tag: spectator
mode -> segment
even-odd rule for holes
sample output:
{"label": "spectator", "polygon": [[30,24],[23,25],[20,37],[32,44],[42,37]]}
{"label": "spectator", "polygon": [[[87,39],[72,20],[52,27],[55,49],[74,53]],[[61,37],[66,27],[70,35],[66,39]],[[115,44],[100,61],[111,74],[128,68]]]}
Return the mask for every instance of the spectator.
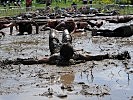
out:
{"label": "spectator", "polygon": [[28,12],[29,8],[33,7],[32,6],[32,0],[26,0],[26,9]]}
{"label": "spectator", "polygon": [[74,1],[71,5],[74,10],[77,10],[77,5]]}
{"label": "spectator", "polygon": [[89,0],[90,5],[92,8],[92,0]]}
{"label": "spectator", "polygon": [[16,4],[18,4],[16,5],[20,7],[21,5],[21,0],[17,0]]}
{"label": "spectator", "polygon": [[46,7],[50,6],[52,2],[51,0],[46,0]]}

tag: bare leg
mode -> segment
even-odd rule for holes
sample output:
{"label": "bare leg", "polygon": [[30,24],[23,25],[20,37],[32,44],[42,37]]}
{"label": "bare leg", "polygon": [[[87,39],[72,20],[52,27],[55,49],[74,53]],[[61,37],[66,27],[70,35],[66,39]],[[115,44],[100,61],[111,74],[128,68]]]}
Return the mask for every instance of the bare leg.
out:
{"label": "bare leg", "polygon": [[17,31],[18,29],[17,24],[15,23],[11,23],[7,26],[10,27],[10,35],[12,35],[14,25]]}

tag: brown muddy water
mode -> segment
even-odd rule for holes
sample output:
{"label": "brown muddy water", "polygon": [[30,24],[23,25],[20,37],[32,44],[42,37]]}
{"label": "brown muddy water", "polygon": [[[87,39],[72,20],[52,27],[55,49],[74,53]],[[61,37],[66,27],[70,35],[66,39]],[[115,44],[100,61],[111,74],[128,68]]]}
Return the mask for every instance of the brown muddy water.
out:
{"label": "brown muddy water", "polygon": [[[94,61],[90,61],[76,65],[61,67],[54,65],[48,65],[44,64],[38,65],[16,65],[0,66],[0,100],[59,100],[61,99],[66,100],[123,100],[133,100],[133,59],[130,60],[112,60]],[[36,35],[34,30],[32,35],[15,36],[16,32],[14,29],[15,34],[11,36],[9,34],[9,29],[4,29],[2,30],[8,34],[5,37],[0,38],[0,60],[6,59],[25,58],[42,58],[45,56],[49,56],[48,37],[48,32],[41,32]],[[81,53],[83,52],[85,53],[96,54],[111,53],[115,52],[116,53],[121,52],[125,50],[129,51],[132,58],[133,58],[133,37],[123,38],[118,38],[96,37],[91,37],[91,32],[87,32],[86,34],[82,34],[82,36],[76,35],[73,36],[73,45],[76,50]],[[113,24],[105,23],[101,28],[108,28],[113,29],[124,24]],[[58,33],[59,37],[61,37],[61,33]],[[132,21],[126,24],[133,23]]]}

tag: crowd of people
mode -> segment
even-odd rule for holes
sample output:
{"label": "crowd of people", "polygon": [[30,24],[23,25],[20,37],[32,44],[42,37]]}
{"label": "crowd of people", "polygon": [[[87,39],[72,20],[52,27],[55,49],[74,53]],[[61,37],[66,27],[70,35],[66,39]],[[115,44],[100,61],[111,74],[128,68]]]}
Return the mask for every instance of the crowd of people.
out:
{"label": "crowd of people", "polygon": [[12,6],[21,7],[23,1],[24,2],[25,2],[27,12],[29,9],[30,8],[32,7],[32,0],[24,0],[26,1],[22,0],[1,0],[0,2],[1,6],[2,4],[4,8],[5,7],[9,6],[9,8],[12,8]]}
{"label": "crowd of people", "polygon": [[21,6],[21,0],[1,0],[0,3],[0,4],[4,6],[4,7],[8,5],[9,6],[12,4],[14,4],[14,6]]}

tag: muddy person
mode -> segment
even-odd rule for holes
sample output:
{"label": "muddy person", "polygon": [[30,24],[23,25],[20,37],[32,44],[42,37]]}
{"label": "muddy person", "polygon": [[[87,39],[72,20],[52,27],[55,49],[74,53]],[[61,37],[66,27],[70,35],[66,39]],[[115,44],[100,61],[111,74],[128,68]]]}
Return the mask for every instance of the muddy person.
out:
{"label": "muddy person", "polygon": [[[14,26],[14,24],[12,23],[6,24],[0,23],[0,30],[2,30],[2,29]],[[5,33],[4,32],[0,31],[0,32],[4,37]]]}
{"label": "muddy person", "polygon": [[[130,21],[133,20],[133,16],[119,16],[115,18],[108,19],[105,21],[109,21],[111,23],[125,23]],[[114,13],[115,13],[115,12],[114,11]]]}
{"label": "muddy person", "polygon": [[113,54],[114,55],[110,54],[103,54],[95,55],[85,54],[87,55],[83,54],[80,54],[75,51],[70,43],[65,43],[61,46],[60,51],[59,53],[56,53],[48,57],[45,57],[41,59],[36,59],[32,58],[26,59],[16,58],[18,59],[11,61],[13,60],[10,60],[0,61],[1,63],[1,67],[2,65],[13,64],[15,65],[20,64],[26,65],[39,64],[47,64],[61,66],[66,66],[73,65],[81,63],[85,63],[87,61],[99,61],[107,59],[115,59],[122,60],[131,59],[130,55],[128,51],[125,51],[121,53],[119,53],[115,55]]}
{"label": "muddy person", "polygon": [[[79,53],[75,50],[74,49],[71,43],[68,38],[68,41],[65,41],[65,43],[62,43],[59,49],[59,52],[55,53],[54,51],[51,55],[52,56],[41,58],[43,59],[33,59],[31,58],[27,59],[23,59],[19,58],[14,61],[9,60],[3,61],[1,61],[1,65],[12,64],[22,64],[26,65],[39,64],[46,64],[44,63],[52,65],[64,66],[73,65],[86,62],[87,61],[98,61],[106,59],[116,59],[120,60],[131,59],[130,55],[128,51],[125,51],[121,53],[115,54],[117,55],[113,54],[101,54],[97,55],[83,54]],[[56,45],[58,45],[52,40],[48,42],[54,42],[51,44]],[[56,49],[57,48],[53,48],[52,50]],[[64,39],[68,37],[63,37]]]}
{"label": "muddy person", "polygon": [[129,37],[133,35],[133,24],[130,25],[122,26],[115,29],[114,30],[104,29],[92,30],[92,36],[98,36],[111,37]]}
{"label": "muddy person", "polygon": [[[24,35],[25,32],[27,32],[29,36],[30,34],[32,34],[32,30],[34,30],[32,29],[32,24],[36,27],[36,34],[38,34],[38,28],[40,27],[37,24],[33,22],[33,23],[32,22],[19,22],[14,24],[14,26],[16,26],[18,30],[19,33],[17,35]],[[10,27],[10,35],[12,35],[13,34],[13,26],[12,27]],[[17,26],[18,26],[18,27]]]}
{"label": "muddy person", "polygon": [[77,11],[77,5],[74,1],[71,5],[72,9],[74,9],[74,11]]}
{"label": "muddy person", "polygon": [[36,28],[36,34],[38,34],[39,27],[37,23],[35,22],[33,22],[29,21],[28,16],[26,15],[22,15],[22,19],[24,20],[20,21],[16,22],[18,21],[14,22],[14,26],[11,26],[10,29],[10,35],[14,34],[13,33],[13,27],[15,26],[19,33],[16,35],[24,35],[24,32],[27,32],[28,34],[32,34],[32,26],[33,24]]}
{"label": "muddy person", "polygon": [[32,0],[26,0],[26,11],[29,11],[31,9],[32,5]]}
{"label": "muddy person", "polygon": [[50,6],[52,2],[52,0],[46,0],[46,7]]}
{"label": "muddy person", "polygon": [[72,19],[68,19],[70,20],[60,20],[62,21],[56,20],[49,20],[46,25],[41,29],[44,30],[45,30],[46,26],[47,27],[53,28],[59,31],[63,31],[65,29],[69,29],[67,30],[71,33],[74,33],[78,31],[80,29],[87,29],[89,24],[92,28],[95,26],[99,28],[100,27],[103,25],[103,22],[98,22],[94,23],[89,20],[85,22],[86,21],[80,21],[76,22]]}
{"label": "muddy person", "polygon": [[72,20],[64,20],[66,21],[62,20],[61,21],[59,20],[49,20],[46,25],[45,24],[41,30],[42,30],[42,31],[46,29],[48,28],[46,27],[49,27],[55,29],[59,31],[63,31],[64,29],[68,29],[68,30],[70,33],[74,31],[76,26],[74,21]]}

